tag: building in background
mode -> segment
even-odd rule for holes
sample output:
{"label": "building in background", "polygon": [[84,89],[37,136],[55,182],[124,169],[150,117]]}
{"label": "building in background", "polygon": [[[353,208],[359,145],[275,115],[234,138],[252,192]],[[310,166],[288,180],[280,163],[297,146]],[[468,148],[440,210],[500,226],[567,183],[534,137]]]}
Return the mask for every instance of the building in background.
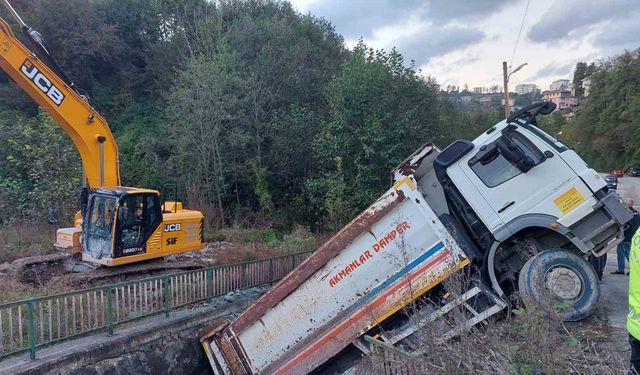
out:
{"label": "building in background", "polygon": [[566,89],[570,89],[572,85],[571,81],[567,79],[558,79],[560,80],[553,81],[550,86],[550,90],[553,91],[561,90]]}
{"label": "building in background", "polygon": [[573,95],[570,89],[565,88],[565,89],[543,91],[543,99],[546,101],[552,101],[557,105],[557,109],[563,110],[564,109],[570,109],[577,106],[578,102],[577,98]]}
{"label": "building in background", "polygon": [[592,83],[593,79],[593,75],[590,75],[581,80],[584,93],[584,97],[586,97],[588,96],[590,91],[590,87]]}
{"label": "building in background", "polygon": [[533,84],[519,84],[515,86],[515,93],[520,94],[518,95],[523,95],[531,93],[538,91],[537,85]]}
{"label": "building in background", "polygon": [[[509,99],[509,103],[510,111],[513,112],[520,108],[516,108],[515,103],[515,99],[510,97]],[[504,97],[502,97],[500,102],[502,107],[504,107],[504,103],[505,103]]]}

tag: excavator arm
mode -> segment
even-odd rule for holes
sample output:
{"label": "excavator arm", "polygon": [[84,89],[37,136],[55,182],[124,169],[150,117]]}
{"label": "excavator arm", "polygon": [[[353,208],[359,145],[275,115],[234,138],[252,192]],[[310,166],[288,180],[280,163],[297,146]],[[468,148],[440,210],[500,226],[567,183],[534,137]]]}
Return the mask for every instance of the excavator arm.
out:
{"label": "excavator arm", "polygon": [[[18,40],[5,20],[0,17],[0,68],[12,78],[31,98],[49,114],[70,137],[80,154],[88,187],[93,189],[101,187],[120,187],[119,163],[118,148],[107,122],[89,103],[85,97],[79,94],[63,79],[45,64],[44,61]],[[29,30],[6,0],[1,0],[24,30]],[[47,51],[43,49],[43,55]]]}

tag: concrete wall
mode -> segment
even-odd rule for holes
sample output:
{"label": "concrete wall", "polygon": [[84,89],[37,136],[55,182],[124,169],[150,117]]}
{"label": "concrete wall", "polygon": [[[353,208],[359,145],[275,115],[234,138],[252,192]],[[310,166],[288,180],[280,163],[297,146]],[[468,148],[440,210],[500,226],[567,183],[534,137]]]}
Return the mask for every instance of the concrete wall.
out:
{"label": "concrete wall", "polygon": [[218,317],[237,313],[242,311],[267,288],[254,288],[215,299],[210,305],[189,310],[177,311],[169,320],[163,316],[153,317],[118,328],[113,336],[103,333],[81,338],[37,351],[37,360],[33,361],[29,360],[27,355],[6,359],[0,363],[0,374],[71,374],[75,375],[138,374],[207,374],[211,373],[206,357],[198,339],[198,333]]}

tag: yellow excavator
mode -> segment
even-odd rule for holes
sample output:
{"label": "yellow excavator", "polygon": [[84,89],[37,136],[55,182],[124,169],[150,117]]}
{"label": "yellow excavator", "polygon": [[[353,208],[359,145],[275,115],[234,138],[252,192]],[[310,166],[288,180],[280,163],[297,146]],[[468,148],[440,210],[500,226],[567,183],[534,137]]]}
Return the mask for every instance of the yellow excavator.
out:
{"label": "yellow excavator", "polygon": [[1,0],[4,6],[20,27],[33,50],[28,48],[16,38],[7,22],[0,17],[0,68],[18,84],[38,105],[44,109],[71,138],[81,157],[83,166],[83,186],[81,196],[81,210],[75,215],[74,228],[57,229],[55,247],[70,252],[88,262],[106,266],[117,266],[171,255],[203,248],[203,214],[198,211],[184,209],[180,201],[161,202],[159,191],[121,186],[119,167],[118,147],[106,121],[90,104],[87,97],[82,95],[52,57],[41,35],[25,24],[7,0]]}

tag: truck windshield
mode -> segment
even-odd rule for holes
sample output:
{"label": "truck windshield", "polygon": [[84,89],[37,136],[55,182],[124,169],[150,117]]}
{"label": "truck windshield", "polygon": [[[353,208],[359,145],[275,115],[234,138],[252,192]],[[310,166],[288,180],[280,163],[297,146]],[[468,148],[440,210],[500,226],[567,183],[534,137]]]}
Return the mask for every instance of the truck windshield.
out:
{"label": "truck windshield", "polygon": [[[478,177],[487,187],[492,188],[497,186],[522,173],[520,169],[505,158],[497,148],[495,151],[489,158],[483,157],[475,157],[469,160],[469,166]],[[541,151],[523,135],[517,131],[513,130],[507,130],[502,137],[508,138],[517,149],[524,155],[529,158],[534,165],[541,163],[544,159]],[[482,149],[475,155],[478,156],[482,153]]]}
{"label": "truck windshield", "polygon": [[91,200],[87,218],[84,245],[84,251],[90,253],[91,256],[97,259],[110,255],[112,246],[112,238],[114,221],[117,204],[117,199],[114,197],[94,195]]}
{"label": "truck windshield", "polygon": [[562,143],[550,135],[534,125],[530,124],[525,127],[542,140],[554,148],[556,151],[561,152],[566,151],[567,147]]}
{"label": "truck windshield", "polygon": [[479,162],[469,166],[474,172],[487,187],[491,188],[499,185],[520,174],[521,173],[518,168],[507,161],[501,154],[497,153],[496,157],[492,160],[483,164],[484,163]]}

